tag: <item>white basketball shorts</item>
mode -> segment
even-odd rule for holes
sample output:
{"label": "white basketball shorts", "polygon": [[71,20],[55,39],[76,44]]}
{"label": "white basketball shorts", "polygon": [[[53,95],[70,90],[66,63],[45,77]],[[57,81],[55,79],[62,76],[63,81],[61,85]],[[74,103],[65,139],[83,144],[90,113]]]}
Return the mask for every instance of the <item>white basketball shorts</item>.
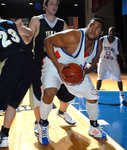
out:
{"label": "white basketball shorts", "polygon": [[90,75],[86,75],[84,79],[81,84],[72,86],[65,83],[61,80],[58,73],[56,68],[52,62],[47,58],[44,59],[43,71],[41,79],[43,83],[43,90],[47,88],[55,87],[55,88],[59,89],[61,84],[63,83],[67,88],[69,92],[78,97],[85,97],[87,99],[92,100],[96,100],[98,99],[98,95],[97,91],[94,87],[92,82],[89,76]]}

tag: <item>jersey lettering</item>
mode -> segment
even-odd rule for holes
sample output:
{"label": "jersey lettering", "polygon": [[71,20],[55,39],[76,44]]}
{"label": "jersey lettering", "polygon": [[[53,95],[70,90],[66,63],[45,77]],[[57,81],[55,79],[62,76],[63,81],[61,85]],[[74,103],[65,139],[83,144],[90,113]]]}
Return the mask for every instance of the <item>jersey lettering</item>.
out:
{"label": "jersey lettering", "polygon": [[56,31],[46,31],[46,37],[47,37],[56,33]]}
{"label": "jersey lettering", "polygon": [[[4,31],[0,31],[0,39],[2,39],[2,46],[5,48],[12,44],[12,41],[18,43],[20,42],[20,39],[17,34],[13,29],[8,29],[7,33],[8,31],[8,34]],[[12,36],[11,39],[8,39],[8,35],[9,34]]]}

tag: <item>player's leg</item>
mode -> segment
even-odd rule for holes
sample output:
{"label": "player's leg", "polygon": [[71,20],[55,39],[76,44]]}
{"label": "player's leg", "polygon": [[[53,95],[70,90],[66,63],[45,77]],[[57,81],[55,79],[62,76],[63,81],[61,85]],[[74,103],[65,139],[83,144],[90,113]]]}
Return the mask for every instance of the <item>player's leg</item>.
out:
{"label": "player's leg", "polygon": [[59,100],[60,98],[60,109],[58,111],[58,116],[62,117],[68,124],[73,125],[76,123],[76,122],[73,116],[67,112],[67,107],[68,109],[69,103],[68,102],[73,100],[75,97],[75,96],[68,92],[68,91],[64,84],[63,83],[58,91],[56,96],[57,96]]}
{"label": "player's leg", "polygon": [[102,80],[106,77],[105,76],[107,70],[107,66],[106,68],[105,63],[103,59],[101,60],[103,61],[99,61],[99,63],[97,65],[97,71],[98,77],[97,78],[96,89],[99,90],[100,90],[102,84]]}
{"label": "player's leg", "polygon": [[34,125],[34,132],[36,136],[39,136],[38,123],[39,125],[40,117],[40,101],[39,100],[35,100],[34,98],[34,113],[36,122],[35,120]]}
{"label": "player's leg", "polygon": [[[4,101],[8,101],[5,104],[7,105],[7,109],[5,106],[6,111],[5,113],[4,122],[2,129],[0,133],[0,147],[8,147],[8,140],[9,130],[13,121],[13,120],[15,116],[17,106],[18,107],[26,93],[32,81],[32,71],[33,73],[32,66],[32,60],[33,60],[32,56],[29,55],[31,54],[20,53],[9,59],[7,59],[6,63],[5,68],[3,68],[3,72],[0,77],[0,81],[2,77],[2,83],[4,80],[4,88],[7,89],[8,94],[9,95],[4,96],[4,99],[3,96],[5,92],[5,91],[1,90],[3,91],[3,94],[0,93],[1,97]],[[4,139],[2,134],[6,135],[6,138],[4,135]],[[4,72],[4,69],[5,70],[7,71]],[[0,87],[1,89],[1,85],[3,85],[1,84]],[[8,84],[5,83],[9,82],[8,83]],[[7,75],[8,77],[5,76]],[[7,88],[6,87],[7,85]]]}
{"label": "player's leg", "polygon": [[87,98],[86,106],[87,112],[89,116],[90,124],[90,126],[88,131],[89,135],[96,137],[94,138],[102,139],[106,139],[106,134],[101,128],[97,121],[98,117],[98,101],[96,100],[88,100]]}
{"label": "player's leg", "polygon": [[102,82],[102,80],[97,80],[96,89],[99,90],[100,90]]}
{"label": "player's leg", "polygon": [[34,132],[36,136],[39,136],[38,125],[38,124],[40,120],[40,108],[39,105],[40,107],[41,95],[41,91],[39,87],[39,89],[40,93],[39,91],[40,95],[40,97],[38,100],[36,95],[35,97],[35,93],[33,91],[33,81],[32,84],[29,90],[29,94],[30,106],[32,110],[33,108],[34,112],[35,119],[34,124]]}
{"label": "player's leg", "polygon": [[36,62],[34,59],[34,77],[32,83],[33,92],[32,93],[33,106],[35,118],[34,127],[34,132],[36,136],[39,136],[38,125],[38,124],[40,120],[40,109],[41,93],[41,88],[42,84],[40,79],[41,77],[41,73],[42,63],[40,62]]}
{"label": "player's leg", "polygon": [[9,58],[5,60],[3,65],[2,66],[0,76],[0,110],[5,110],[4,120],[3,124],[1,128],[0,135],[0,147],[8,147],[8,141],[9,131],[14,118],[15,117],[16,109],[12,107],[9,105],[8,105],[11,98],[12,93],[13,94],[12,90],[13,92],[17,83],[17,76],[18,74],[16,69],[17,65],[16,61],[12,58]]}
{"label": "player's leg", "polygon": [[46,145],[49,144],[50,140],[48,133],[49,126],[48,117],[48,116],[52,109],[53,105],[53,101],[54,97],[56,94],[62,83],[62,80],[61,80],[56,68],[51,61],[47,58],[44,59],[44,64],[43,66],[41,80],[43,85],[42,92],[42,99],[40,105],[40,115],[41,117],[39,123],[39,140],[42,145]]}
{"label": "player's leg", "polygon": [[117,84],[118,82],[118,86],[120,94],[118,95],[120,95],[120,99],[121,105],[127,105],[127,100],[126,102],[123,90],[123,85],[122,81],[118,81]]}
{"label": "player's leg", "polygon": [[57,90],[57,88],[47,88],[43,90],[43,94],[42,101],[40,103],[40,113],[41,117],[39,123],[39,140],[42,145],[46,145],[49,144],[50,140],[48,133],[49,125],[49,123],[47,119],[48,119],[48,115],[49,115],[52,109],[53,105],[53,102],[52,104],[55,94],[56,96]]}
{"label": "player's leg", "polygon": [[88,132],[89,134],[94,136],[95,138],[106,139],[106,134],[103,132],[98,124],[97,119],[98,121],[98,100],[99,96],[98,95],[98,91],[95,89],[93,84],[88,74],[86,74],[84,79],[80,85],[76,86],[70,86],[66,85],[68,90],[72,92],[70,93],[74,93],[77,94],[81,97],[85,97],[87,101],[86,104],[87,114],[88,112],[90,122],[90,126]]}
{"label": "player's leg", "polygon": [[119,90],[119,96],[121,105],[126,105],[127,103],[125,99],[124,93],[123,90],[123,84],[121,78],[121,73],[119,65],[117,61],[115,60],[111,62],[113,63],[109,66],[112,67],[110,69],[111,75],[111,79],[117,81]]}
{"label": "player's leg", "polygon": [[9,131],[12,123],[15,117],[16,113],[16,109],[8,105],[8,106],[5,112],[4,118],[4,122],[0,132],[0,138],[1,142],[0,143],[0,147],[8,147],[8,141]]}

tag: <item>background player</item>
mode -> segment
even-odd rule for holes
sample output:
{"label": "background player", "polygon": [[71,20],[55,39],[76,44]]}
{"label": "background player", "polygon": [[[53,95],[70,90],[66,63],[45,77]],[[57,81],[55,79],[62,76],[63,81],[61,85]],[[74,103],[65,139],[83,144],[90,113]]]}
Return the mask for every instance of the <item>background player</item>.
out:
{"label": "background player", "polygon": [[[40,119],[40,112],[39,108],[41,97],[41,88],[40,88],[42,84],[40,79],[41,77],[42,62],[44,57],[47,55],[44,49],[44,45],[43,42],[46,37],[50,35],[63,30],[68,29],[68,27],[64,20],[61,19],[55,16],[56,13],[58,9],[59,1],[60,0],[44,0],[43,6],[46,13],[38,16],[34,16],[31,20],[29,26],[33,32],[33,35],[29,38],[30,42],[32,40],[31,44],[33,48],[34,52],[34,79],[32,83],[33,91],[34,107],[34,111],[36,120],[34,130],[37,136],[39,134],[38,131],[38,123]],[[60,110],[58,111],[58,115],[65,119],[66,122],[72,125],[73,125],[76,123],[73,117],[68,113],[66,111],[69,104],[70,103],[64,103],[74,99],[75,96],[69,93],[64,85],[63,84],[57,94],[57,97],[61,100],[60,103]]]}
{"label": "background player", "polygon": [[[96,138],[105,139],[106,139],[106,135],[101,129],[97,122],[98,110],[98,100],[97,102],[98,97],[97,90],[95,89],[89,76],[88,73],[92,71],[96,65],[102,48],[101,41],[100,44],[98,38],[102,35],[103,31],[103,27],[104,25],[102,20],[98,18],[93,18],[85,29],[69,30],[57,33],[45,39],[45,48],[47,53],[49,57],[46,57],[44,60],[43,71],[42,75],[43,89],[43,97],[40,106],[41,119],[39,123],[39,140],[41,144],[46,145],[50,142],[50,139],[48,133],[49,123],[47,119],[49,114],[52,109],[52,102],[55,95],[61,84],[64,83],[64,84],[71,93],[74,94],[79,97],[85,97],[87,100],[86,106],[90,121],[90,127],[88,131],[88,133]],[[62,81],[62,68],[69,63],[76,63],[80,65],[84,69],[85,77],[81,84],[73,86],[71,86]],[[91,66],[89,68],[85,68],[88,63],[91,63]],[[55,56],[60,56],[58,57]]]}
{"label": "background player", "polygon": [[111,76],[111,79],[117,81],[118,83],[118,87],[120,91],[120,100],[121,104],[126,105],[127,103],[125,99],[125,97],[123,91],[123,84],[121,78],[120,79],[121,74],[119,65],[117,59],[117,55],[119,55],[120,54],[123,61],[124,66],[127,66],[126,63],[125,57],[123,51],[121,42],[119,38],[115,36],[116,34],[115,28],[114,27],[110,27],[108,31],[108,35],[101,37],[102,45],[102,50],[99,61],[97,70],[98,74],[97,83],[97,90],[100,90],[102,81],[103,80],[109,79]]}
{"label": "background player", "polygon": [[[13,22],[5,20],[0,19],[0,71],[0,110],[5,110],[3,125],[0,132],[0,147],[8,147],[8,141],[9,131],[16,114],[16,109],[19,105],[26,93],[29,88],[32,81],[33,75],[33,54],[30,48],[27,47],[21,37],[21,36],[25,36],[26,38],[27,39],[27,37],[32,35],[32,31],[24,26],[22,26],[16,22],[16,24]],[[28,42],[26,39],[26,45]]]}

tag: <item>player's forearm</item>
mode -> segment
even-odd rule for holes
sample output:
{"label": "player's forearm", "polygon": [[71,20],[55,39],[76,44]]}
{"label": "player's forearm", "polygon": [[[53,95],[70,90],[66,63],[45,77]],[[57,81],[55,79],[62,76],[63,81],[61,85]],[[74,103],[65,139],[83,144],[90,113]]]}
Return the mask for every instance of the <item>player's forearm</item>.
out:
{"label": "player's forearm", "polygon": [[47,54],[53,63],[56,67],[56,69],[59,65],[58,61],[54,52],[54,48],[50,40],[50,38],[46,38],[44,41],[44,46],[47,53]]}
{"label": "player's forearm", "polygon": [[96,63],[91,63],[93,64],[89,64],[85,67],[87,68],[84,68],[85,74],[87,74],[91,72],[95,69],[96,65]]}
{"label": "player's forearm", "polygon": [[28,36],[29,37],[33,35],[31,34],[33,34],[31,29],[24,26],[22,26],[19,28],[19,32],[21,35]]}
{"label": "player's forearm", "polygon": [[24,36],[20,35],[22,38],[25,44],[29,44],[30,42],[30,40],[28,36]]}

